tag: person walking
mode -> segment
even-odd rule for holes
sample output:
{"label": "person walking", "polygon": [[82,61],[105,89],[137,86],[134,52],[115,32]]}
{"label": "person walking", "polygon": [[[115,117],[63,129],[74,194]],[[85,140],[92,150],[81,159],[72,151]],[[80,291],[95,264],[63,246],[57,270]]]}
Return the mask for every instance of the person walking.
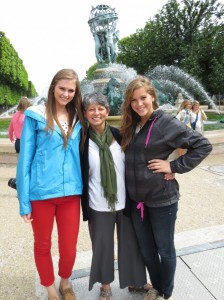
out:
{"label": "person walking", "polygon": [[[15,150],[17,154],[17,158],[18,157],[20,150],[20,139],[23,126],[24,120],[25,117],[24,112],[27,108],[31,106],[31,104],[27,97],[22,97],[21,99],[20,97],[19,103],[17,107],[17,111],[13,116],[10,123],[8,130],[8,134],[9,138],[12,143],[15,143]],[[16,189],[16,178],[10,178],[8,182],[8,186],[12,188]]]}
{"label": "person walking", "polygon": [[89,126],[82,159],[83,181],[84,186],[82,200],[83,217],[84,221],[88,221],[93,253],[90,274],[89,291],[97,281],[101,283],[99,300],[112,300],[111,284],[114,280],[114,232],[116,227],[117,231],[118,245],[118,267],[120,288],[131,287],[138,287],[146,285],[146,272],[142,257],[139,251],[136,237],[130,216],[130,210],[126,205],[125,173],[124,154],[121,150],[121,137],[118,129],[110,126],[106,120],[109,114],[109,104],[106,97],[99,92],[92,92],[84,95],[83,103],[86,116]]}
{"label": "person walking", "polygon": [[[149,79],[143,76],[138,76],[130,82],[126,88],[122,110],[122,117],[121,130],[122,140],[121,145],[124,152],[125,150],[125,168],[127,192],[131,200],[132,218],[142,255],[149,274],[153,289],[149,290],[143,300],[153,300],[172,299],[173,290],[176,265],[176,255],[174,241],[175,224],[178,208],[178,201],[180,196],[178,183],[176,179],[167,180],[166,174],[177,173],[184,173],[189,171],[196,167],[212,150],[212,146],[207,139],[197,132],[188,127],[175,118],[158,108],[156,92],[154,87]],[[189,150],[186,153],[173,161],[169,161],[169,155],[177,148],[185,148]]]}
{"label": "person walking", "polygon": [[205,113],[201,108],[200,110],[200,105],[199,101],[195,100],[194,100],[192,104],[192,106],[190,114],[190,121],[192,129],[196,130],[197,131],[202,134],[204,134],[204,121],[208,120],[207,119],[207,117]]}
{"label": "person walking", "polygon": [[20,99],[17,108],[17,112],[13,115],[8,129],[8,134],[9,138],[12,143],[15,143],[15,149],[17,154],[19,154],[20,150],[20,139],[23,125],[25,116],[24,113],[24,112],[27,108],[31,106],[31,104],[27,97],[23,97],[21,98]]}
{"label": "person walking", "polygon": [[47,290],[49,300],[59,300],[59,296],[54,283],[55,279],[51,254],[51,237],[54,221],[56,221],[58,232],[59,262],[59,269],[58,273],[61,278],[59,290],[65,300],[76,300],[75,295],[69,282],[76,256],[76,246],[79,229],[80,213],[80,197],[83,188],[82,181],[80,157],[80,138],[85,135],[85,124],[82,107],[82,100],[79,80],[76,72],[71,69],[62,69],[56,73],[51,82],[48,92],[47,104],[42,104],[28,108],[25,112],[25,119],[21,139],[21,148],[17,168],[17,189],[21,216],[26,223],[31,223],[34,236],[34,256],[41,283]]}

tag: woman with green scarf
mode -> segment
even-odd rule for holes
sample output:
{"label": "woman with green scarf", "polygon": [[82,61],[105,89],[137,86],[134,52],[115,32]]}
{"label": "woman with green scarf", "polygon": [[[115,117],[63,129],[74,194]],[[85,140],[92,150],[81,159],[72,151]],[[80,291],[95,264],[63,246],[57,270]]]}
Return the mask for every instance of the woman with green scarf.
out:
{"label": "woman with green scarf", "polygon": [[91,290],[96,282],[101,283],[99,300],[112,300],[112,293],[110,285],[114,280],[114,237],[115,225],[117,230],[118,250],[118,259],[120,288],[124,288],[130,286],[144,286],[146,282],[145,268],[139,251],[137,242],[131,220],[128,214],[129,210],[126,206],[125,169],[124,170],[125,156],[120,147],[121,137],[118,129],[110,126],[106,120],[109,114],[109,105],[105,96],[98,92],[85,94],[83,99],[84,113],[87,119],[89,126],[82,159],[83,183],[84,187],[82,199],[83,221],[88,220],[93,253],[90,275],[89,290]]}

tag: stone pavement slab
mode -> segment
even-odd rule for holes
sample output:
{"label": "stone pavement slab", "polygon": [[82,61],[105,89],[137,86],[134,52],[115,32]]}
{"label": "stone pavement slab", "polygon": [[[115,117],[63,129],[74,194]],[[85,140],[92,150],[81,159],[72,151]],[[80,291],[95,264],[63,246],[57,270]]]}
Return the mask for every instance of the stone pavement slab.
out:
{"label": "stone pavement slab", "polygon": [[[173,298],[176,300],[222,300],[224,291],[224,239],[221,247],[219,247],[208,250],[203,250],[199,251],[195,248],[191,254],[178,256],[177,261],[177,267],[175,281],[175,288],[173,294]],[[89,277],[89,269],[74,271],[71,278],[71,283],[78,299],[83,300],[97,300],[99,297],[100,284],[96,283],[91,291],[88,291]],[[119,277],[117,269],[117,265],[115,262],[115,281],[111,284],[114,300],[139,300],[143,299],[144,294],[134,294],[129,292],[128,288],[122,289],[119,288]],[[45,290],[38,284],[36,286],[36,294],[40,300],[47,300],[47,295]],[[59,285],[59,279],[58,277],[55,284]],[[57,269],[57,259],[55,259],[55,266]]]}
{"label": "stone pavement slab", "polygon": [[[204,287],[203,292],[199,293],[205,300],[216,299],[221,300],[220,294],[224,294],[223,274],[224,266],[219,254],[223,255],[222,251],[224,238],[224,174],[223,170],[224,160],[224,153],[217,153],[208,156],[200,165],[191,172],[176,176],[180,186],[181,197],[179,203],[179,208],[176,228],[175,241],[177,249],[178,261],[175,290],[174,291],[174,300],[202,299],[193,296]],[[45,296],[39,282],[33,258],[33,237],[31,228],[28,224],[24,224],[18,213],[18,201],[16,191],[7,186],[8,179],[15,176],[15,164],[0,164],[0,300],[44,300]],[[88,276],[91,260],[91,246],[87,223],[81,221],[79,237],[77,248],[77,257],[73,275],[79,278],[71,279],[79,300],[98,299],[98,285],[92,292],[88,292]],[[132,299],[142,299],[142,296],[131,296],[126,289],[122,290],[118,288],[118,275],[116,270],[114,286],[115,300]],[[56,228],[53,230],[52,253],[56,267],[58,257]],[[203,278],[205,265],[209,267],[207,274],[215,272],[210,278],[208,274]],[[216,270],[218,263],[221,273]],[[203,269],[203,274],[199,273],[199,269]],[[60,280],[56,277],[56,284]],[[197,269],[196,267],[198,262],[200,263]]]}

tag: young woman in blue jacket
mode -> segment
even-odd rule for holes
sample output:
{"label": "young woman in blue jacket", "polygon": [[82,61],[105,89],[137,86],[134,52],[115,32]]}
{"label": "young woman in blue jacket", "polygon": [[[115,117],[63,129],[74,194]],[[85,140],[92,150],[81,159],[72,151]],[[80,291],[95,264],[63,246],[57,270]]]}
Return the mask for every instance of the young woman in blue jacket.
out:
{"label": "young woman in blue jacket", "polygon": [[[128,193],[131,200],[132,214],[132,218],[142,254],[154,289],[149,290],[144,300],[154,300],[171,299],[174,286],[174,278],[176,266],[176,255],[174,241],[174,237],[175,223],[178,209],[179,191],[179,186],[176,179],[171,180],[170,173],[184,173],[189,171],[196,167],[211,151],[212,147],[208,140],[199,133],[188,127],[180,121],[158,108],[156,92],[152,84],[148,78],[143,76],[138,76],[130,82],[126,89],[123,105],[123,115],[121,128],[122,140],[121,146],[125,153],[125,159],[126,181]],[[169,159],[170,154],[177,148],[187,149],[186,153],[178,158],[171,161]]]}
{"label": "young woman in blue jacket", "polygon": [[48,93],[48,98],[46,103],[31,107],[25,111],[25,119],[21,139],[21,147],[17,170],[17,187],[20,209],[20,214],[26,223],[31,223],[34,235],[34,254],[36,266],[40,277],[41,284],[47,288],[48,295],[48,299],[53,300],[58,300],[59,296],[54,283],[55,279],[51,254],[51,237],[54,221],[56,221],[58,232],[59,258],[59,275],[61,278],[59,289],[64,299],[72,300],[76,299],[73,291],[69,283],[69,279],[75,261],[77,240],[79,228],[80,212],[80,196],[82,193],[82,181],[80,161],[80,145],[81,135],[84,135],[85,123],[82,111],[82,100],[79,80],[76,72],[71,69],[62,69],[56,73],[50,85]]}

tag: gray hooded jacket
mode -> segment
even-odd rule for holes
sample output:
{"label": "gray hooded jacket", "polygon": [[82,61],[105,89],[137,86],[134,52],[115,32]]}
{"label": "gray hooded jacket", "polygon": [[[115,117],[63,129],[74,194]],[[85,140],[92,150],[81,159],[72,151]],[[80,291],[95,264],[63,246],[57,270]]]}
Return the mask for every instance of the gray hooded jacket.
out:
{"label": "gray hooded jacket", "polygon": [[153,112],[150,118],[138,134],[133,133],[133,137],[129,145],[126,150],[126,159],[125,157],[127,190],[130,199],[136,202],[144,202],[146,206],[155,207],[167,206],[178,201],[179,197],[179,186],[177,180],[164,180],[164,173],[155,173],[147,167],[149,160],[158,159],[167,160],[172,152],[178,148],[182,148],[187,149],[187,153],[171,162],[171,169],[173,173],[184,173],[190,171],[198,165],[212,150],[212,146],[208,140],[199,133],[188,127],[178,120],[159,109]]}

